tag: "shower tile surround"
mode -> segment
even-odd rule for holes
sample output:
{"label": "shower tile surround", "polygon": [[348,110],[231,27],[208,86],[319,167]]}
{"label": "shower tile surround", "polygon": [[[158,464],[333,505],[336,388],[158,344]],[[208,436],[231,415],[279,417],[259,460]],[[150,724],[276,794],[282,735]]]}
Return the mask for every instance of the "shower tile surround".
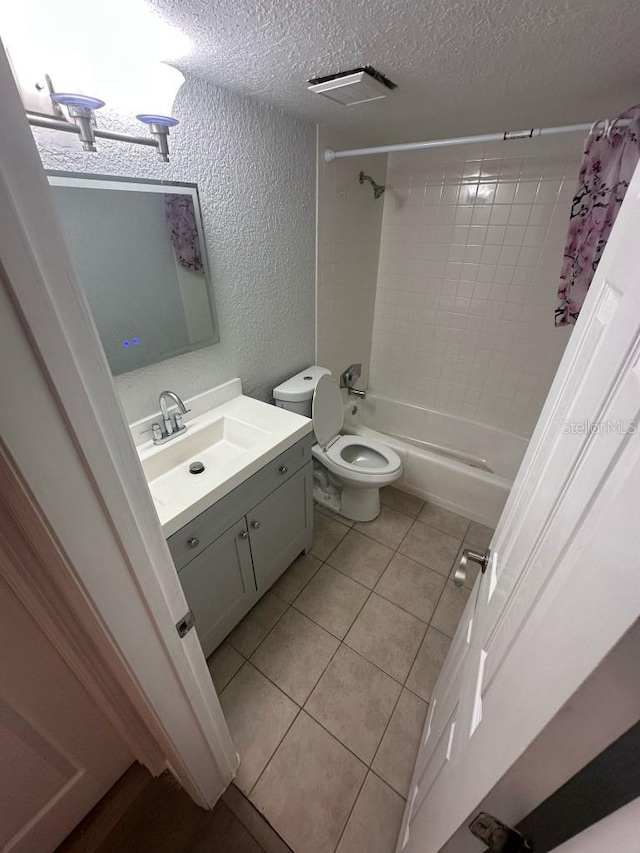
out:
{"label": "shower tile surround", "polygon": [[390,154],[388,158],[369,383],[375,393],[530,435],[570,335],[570,329],[553,327],[553,313],[571,202],[576,183],[584,137],[579,134]]}
{"label": "shower tile surround", "polygon": [[366,388],[369,368],[384,197],[375,201],[371,185],[358,183],[360,170],[371,175],[380,183],[385,183],[386,157],[372,156],[324,162],[324,148],[347,148],[352,146],[343,136],[320,127],[318,131],[317,312],[317,363],[329,369],[335,378],[350,364],[361,362],[364,370],[358,387]]}
{"label": "shower tile surround", "polygon": [[[366,850],[370,853],[393,853],[430,695],[471,588],[456,588],[450,579],[461,547],[486,547],[492,531],[390,487],[381,491],[382,513],[374,523],[355,524],[317,507],[313,553],[299,557],[265,597],[209,659],[209,666],[242,761],[236,783],[296,853],[328,853]],[[409,558],[415,538],[424,544],[418,560]]]}

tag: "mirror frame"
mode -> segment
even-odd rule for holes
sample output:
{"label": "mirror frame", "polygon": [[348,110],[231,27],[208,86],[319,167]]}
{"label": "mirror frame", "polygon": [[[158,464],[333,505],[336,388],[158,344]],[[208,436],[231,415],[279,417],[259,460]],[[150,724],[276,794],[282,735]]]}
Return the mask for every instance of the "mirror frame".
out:
{"label": "mirror frame", "polygon": [[172,358],[212,346],[220,342],[219,326],[213,290],[213,281],[208,256],[198,188],[196,183],[119,176],[60,170],[45,170],[49,186],[78,187],[98,189],[97,183],[108,185],[118,185],[108,187],[120,191],[141,191],[163,194],[176,188],[182,190],[182,194],[189,194],[193,198],[196,223],[201,243],[201,255],[207,283],[207,294],[212,322],[212,337],[207,341],[174,350],[163,358],[118,373],[112,372],[114,376],[122,376],[132,371],[147,368]]}

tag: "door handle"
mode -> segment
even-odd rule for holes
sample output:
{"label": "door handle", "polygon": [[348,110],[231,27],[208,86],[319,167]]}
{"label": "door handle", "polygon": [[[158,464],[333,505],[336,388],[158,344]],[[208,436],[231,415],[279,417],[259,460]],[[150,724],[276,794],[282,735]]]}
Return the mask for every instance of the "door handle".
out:
{"label": "door handle", "polygon": [[484,555],[471,549],[464,549],[461,556],[460,561],[454,575],[454,584],[459,587],[463,586],[466,578],[467,567],[470,560],[480,565],[482,574],[485,573],[491,557],[491,552],[488,548]]}
{"label": "door handle", "polygon": [[239,538],[240,538],[243,540],[247,540],[249,536],[248,532],[246,530],[242,530],[239,534]]}
{"label": "door handle", "polygon": [[255,520],[251,522],[251,527],[254,529],[258,529],[260,526],[260,521],[256,520]]}
{"label": "door handle", "polygon": [[499,853],[533,853],[534,847],[530,839],[524,836],[519,832],[488,813],[480,812],[469,825],[470,832],[482,841],[492,852]]}
{"label": "door handle", "polygon": [[188,538],[187,543],[188,547],[193,549],[194,548],[198,547],[200,541],[198,537],[192,537]]}

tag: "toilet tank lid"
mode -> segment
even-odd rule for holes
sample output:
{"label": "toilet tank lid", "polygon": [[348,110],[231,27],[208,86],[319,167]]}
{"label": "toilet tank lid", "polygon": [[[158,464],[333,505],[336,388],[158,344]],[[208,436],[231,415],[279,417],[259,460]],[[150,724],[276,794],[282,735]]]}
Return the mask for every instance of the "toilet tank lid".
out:
{"label": "toilet tank lid", "polygon": [[290,402],[299,402],[312,399],[314,391],[320,376],[331,373],[328,369],[317,365],[309,367],[288,379],[273,390],[273,399]]}

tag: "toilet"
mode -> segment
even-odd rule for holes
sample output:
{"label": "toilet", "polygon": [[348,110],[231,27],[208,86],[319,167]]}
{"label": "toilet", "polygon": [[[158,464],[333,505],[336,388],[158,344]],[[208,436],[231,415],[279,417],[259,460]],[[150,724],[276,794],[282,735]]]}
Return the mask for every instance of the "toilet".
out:
{"label": "toilet", "polygon": [[354,521],[371,521],[379,515],[380,509],[379,489],[399,479],[402,473],[402,463],[398,455],[386,445],[367,436],[351,435],[339,435],[343,425],[343,400],[340,391],[329,370],[319,366],[312,366],[292,377],[274,389],[273,396],[277,406],[312,418],[316,442],[312,449],[314,464],[314,499],[320,504]]}

